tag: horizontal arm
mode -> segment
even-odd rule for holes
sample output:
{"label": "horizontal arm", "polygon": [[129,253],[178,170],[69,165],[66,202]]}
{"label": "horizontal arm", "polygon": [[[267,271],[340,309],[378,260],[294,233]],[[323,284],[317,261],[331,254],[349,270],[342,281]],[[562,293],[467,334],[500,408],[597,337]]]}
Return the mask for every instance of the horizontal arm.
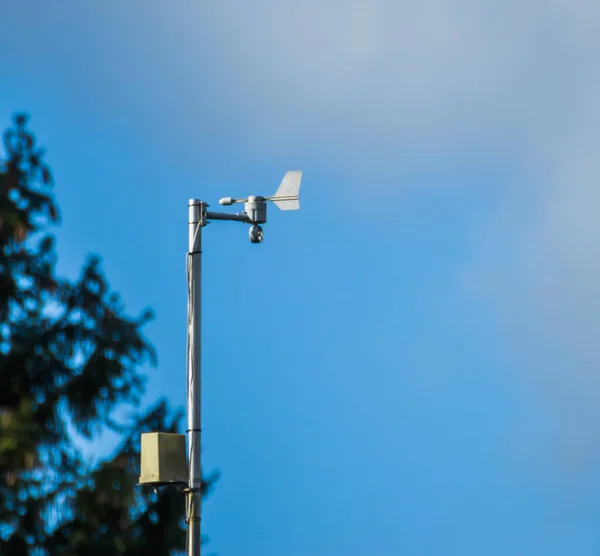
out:
{"label": "horizontal arm", "polygon": [[235,221],[252,224],[252,222],[249,218],[247,214],[243,213],[235,214],[214,212],[210,212],[206,211],[206,219],[209,220]]}

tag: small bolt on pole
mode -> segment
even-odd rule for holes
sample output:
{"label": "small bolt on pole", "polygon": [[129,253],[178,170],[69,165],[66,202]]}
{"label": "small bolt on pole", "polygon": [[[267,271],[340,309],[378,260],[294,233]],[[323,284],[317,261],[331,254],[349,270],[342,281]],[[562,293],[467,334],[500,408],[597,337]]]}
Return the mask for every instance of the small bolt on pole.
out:
{"label": "small bolt on pole", "polygon": [[187,257],[188,303],[187,344],[187,392],[188,440],[188,483],[186,505],[187,538],[186,542],[187,556],[201,556],[201,501],[202,491],[201,446],[201,265],[202,227],[206,225],[206,204],[197,199],[190,199],[188,207],[188,219],[189,247]]}

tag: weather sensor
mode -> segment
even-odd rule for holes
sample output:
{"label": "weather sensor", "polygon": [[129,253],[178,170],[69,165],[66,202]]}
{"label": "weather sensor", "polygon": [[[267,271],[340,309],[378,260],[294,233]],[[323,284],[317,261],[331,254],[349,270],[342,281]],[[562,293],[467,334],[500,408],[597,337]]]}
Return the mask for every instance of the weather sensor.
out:
{"label": "weather sensor", "polygon": [[187,498],[186,507],[187,540],[186,545],[186,556],[200,556],[201,544],[201,533],[200,520],[203,485],[201,467],[201,274],[202,230],[211,220],[236,221],[250,224],[249,238],[252,243],[263,243],[263,231],[261,225],[267,222],[267,202],[273,202],[280,210],[299,210],[299,192],[302,176],[302,171],[289,171],[285,175],[275,194],[269,197],[252,195],[246,198],[235,199],[231,197],[222,198],[219,203],[226,206],[244,202],[244,211],[236,214],[212,212],[207,211],[208,204],[198,199],[191,199],[188,206],[188,235],[189,245],[187,257],[188,285],[187,368],[187,466],[185,460],[185,439],[182,434],[150,433],[142,436],[142,460],[140,484],[155,486],[180,485]]}
{"label": "weather sensor", "polygon": [[252,224],[249,231],[249,238],[252,243],[261,243],[263,239],[263,231],[260,225],[267,222],[267,201],[273,202],[280,210],[296,210],[300,209],[299,200],[299,192],[302,176],[302,171],[289,171],[285,175],[279,187],[273,196],[267,197],[253,195],[246,198],[223,197],[218,202],[225,207],[237,203],[244,203],[244,211],[237,214],[206,212],[206,220],[234,220]]}

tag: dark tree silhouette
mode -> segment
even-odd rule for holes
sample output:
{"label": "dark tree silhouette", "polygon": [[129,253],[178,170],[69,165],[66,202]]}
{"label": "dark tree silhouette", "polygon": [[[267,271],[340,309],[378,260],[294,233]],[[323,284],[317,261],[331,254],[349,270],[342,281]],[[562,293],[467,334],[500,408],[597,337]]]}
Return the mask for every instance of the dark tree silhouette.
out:
{"label": "dark tree silhouette", "polygon": [[[55,240],[50,229],[59,222],[59,211],[52,194],[52,174],[27,127],[27,116],[16,115],[13,128],[4,133],[5,158],[0,158],[0,544],[2,556],[47,555],[168,555],[185,549],[184,498],[179,492],[138,488],[140,433],[152,431],[177,432],[182,415],[171,411],[163,399],[142,414],[137,408],[144,390],[144,378],[138,367],[147,362],[155,364],[155,352],[141,332],[144,325],[152,316],[150,310],[135,318],[126,315],[118,295],[110,290],[97,257],[90,257],[76,282],[55,276]],[[122,441],[112,457],[90,468],[68,434],[69,422],[80,433],[91,440],[107,427],[121,434]],[[113,417],[115,407],[129,403],[132,408],[130,421],[117,423]],[[216,477],[207,478],[205,495]]]}

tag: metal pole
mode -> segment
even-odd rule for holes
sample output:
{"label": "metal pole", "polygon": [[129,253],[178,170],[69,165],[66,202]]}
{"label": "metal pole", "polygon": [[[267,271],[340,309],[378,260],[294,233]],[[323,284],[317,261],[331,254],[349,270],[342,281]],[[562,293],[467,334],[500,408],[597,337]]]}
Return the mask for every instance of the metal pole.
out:
{"label": "metal pole", "polygon": [[197,199],[190,199],[188,224],[189,244],[187,259],[188,303],[187,362],[188,465],[188,486],[186,504],[187,542],[187,556],[201,556],[201,495],[202,481],[201,458],[201,244],[202,228],[206,223],[206,204]]}

